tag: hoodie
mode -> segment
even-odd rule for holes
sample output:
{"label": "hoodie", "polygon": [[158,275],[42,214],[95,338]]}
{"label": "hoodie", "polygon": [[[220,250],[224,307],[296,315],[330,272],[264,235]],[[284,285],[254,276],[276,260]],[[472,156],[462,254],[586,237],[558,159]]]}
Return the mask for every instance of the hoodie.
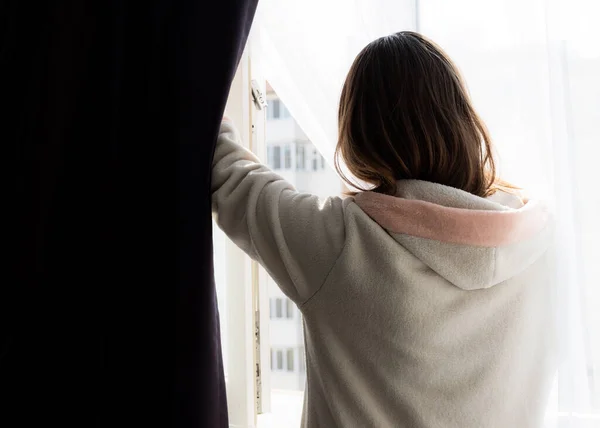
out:
{"label": "hoodie", "polygon": [[218,226],[243,250],[262,265],[303,314],[307,375],[302,425],[306,428],[362,427],[393,428],[533,428],[542,426],[544,411],[556,364],[553,336],[551,265],[552,220],[546,206],[537,200],[521,201],[517,196],[501,191],[486,199],[438,184],[414,180],[399,181],[397,195],[389,196],[367,191],[346,199],[334,197],[322,200],[315,196],[296,192],[293,186],[261,164],[253,154],[236,144],[238,137],[230,123],[222,123],[212,170],[212,203]]}

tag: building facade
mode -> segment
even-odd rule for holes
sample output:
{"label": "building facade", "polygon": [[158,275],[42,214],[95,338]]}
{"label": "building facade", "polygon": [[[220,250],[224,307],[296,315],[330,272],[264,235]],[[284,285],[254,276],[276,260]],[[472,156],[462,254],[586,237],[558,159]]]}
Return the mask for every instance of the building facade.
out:
{"label": "building facade", "polygon": [[[341,194],[342,184],[336,173],[320,154],[296,122],[287,109],[271,88],[267,86],[267,121],[266,128],[267,162],[269,167],[295,186],[299,192],[315,194],[323,198]],[[270,307],[270,319],[269,332],[271,348],[271,387],[274,389],[304,391],[306,370],[304,354],[304,346],[301,314],[293,302],[284,295],[274,281],[269,279],[268,287]]]}

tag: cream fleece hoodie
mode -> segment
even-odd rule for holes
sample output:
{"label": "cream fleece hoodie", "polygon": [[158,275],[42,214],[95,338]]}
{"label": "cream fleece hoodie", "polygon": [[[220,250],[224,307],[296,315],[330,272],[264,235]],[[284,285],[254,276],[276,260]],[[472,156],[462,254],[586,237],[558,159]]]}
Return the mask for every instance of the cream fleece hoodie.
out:
{"label": "cream fleece hoodie", "polygon": [[212,171],[212,202],[219,226],[241,248],[264,266],[286,295],[298,305],[304,317],[307,369],[307,380],[302,426],[309,428],[361,427],[428,428],[540,428],[545,404],[555,368],[549,250],[553,230],[547,209],[534,200],[523,204],[518,198],[502,192],[486,200],[453,188],[421,181],[400,181],[396,197],[367,192],[345,199],[334,197],[324,200],[296,192],[292,186],[259,162],[254,155],[236,144],[237,137],[231,123],[222,123]]}

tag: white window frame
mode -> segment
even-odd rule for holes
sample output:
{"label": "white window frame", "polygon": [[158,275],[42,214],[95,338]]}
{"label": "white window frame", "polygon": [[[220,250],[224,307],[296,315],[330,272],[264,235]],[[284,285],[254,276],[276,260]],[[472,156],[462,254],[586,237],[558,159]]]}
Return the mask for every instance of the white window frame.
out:
{"label": "white window frame", "polygon": [[[267,278],[265,273],[231,241],[226,240],[225,255],[227,260],[225,285],[227,297],[225,314],[221,314],[221,323],[227,325],[227,334],[226,339],[228,348],[226,385],[230,428],[257,428],[257,413],[262,412],[261,403],[270,408],[269,394],[263,400],[263,391],[270,391],[270,385],[268,381],[269,354],[264,353],[260,342],[261,334],[258,326],[263,326],[267,330],[261,335],[268,338],[268,311],[260,311],[260,308],[268,308],[261,299],[268,299],[266,291]],[[264,142],[264,109],[260,111],[256,109],[252,96],[251,64],[249,42],[241,58],[236,73],[232,82],[226,108],[226,112],[236,126],[243,146],[257,153],[264,160],[267,151]],[[260,375],[261,371],[268,376]]]}
{"label": "white window frame", "polygon": [[[227,258],[226,273],[226,311],[221,316],[221,324],[227,323],[227,344],[228,348],[226,381],[230,428],[257,428],[270,427],[271,397],[270,371],[271,367],[271,347],[269,342],[270,306],[268,290],[269,277],[265,270],[243,253],[235,244],[227,240],[225,252]],[[252,52],[260,52],[258,33],[252,30],[231,86],[226,112],[235,124],[240,136],[242,145],[252,151],[262,160],[267,160],[267,148],[265,138],[266,118],[266,108],[260,108],[253,102],[252,83],[261,90],[263,99],[266,99],[266,81],[264,77],[263,64],[259,55],[252,56]],[[294,373],[302,368],[300,350],[294,348]],[[286,318],[287,306],[283,301],[282,320],[297,320],[298,314],[294,308],[292,318]],[[291,170],[296,168],[296,143],[291,145]],[[305,169],[309,168],[308,162],[312,162],[310,153],[305,146]],[[285,167],[283,146],[280,145],[280,166]],[[287,363],[287,347],[283,355],[285,367]]]}
{"label": "white window frame", "polygon": [[[271,411],[271,346],[269,338],[270,315],[270,300],[268,290],[269,277],[266,271],[255,262],[255,282],[254,286],[257,315],[257,351],[257,366],[255,372],[259,378],[256,384],[255,399],[256,419],[258,428],[268,425],[268,418]],[[260,56],[257,52],[261,52],[259,32],[255,30],[256,24],[251,31],[247,46],[251,60],[249,67],[249,72],[256,85],[261,88],[266,100],[266,82],[264,70],[265,65]],[[267,112],[265,108],[259,109],[255,105],[250,111],[254,134],[253,143],[250,149],[261,159],[266,159],[267,148],[265,136],[267,117]],[[292,146],[292,168],[295,168],[295,154]],[[283,151],[282,149],[280,163],[284,166]],[[281,107],[284,103],[280,103],[280,117],[282,112]],[[283,314],[286,308],[281,308]],[[287,306],[282,301],[282,306]]]}

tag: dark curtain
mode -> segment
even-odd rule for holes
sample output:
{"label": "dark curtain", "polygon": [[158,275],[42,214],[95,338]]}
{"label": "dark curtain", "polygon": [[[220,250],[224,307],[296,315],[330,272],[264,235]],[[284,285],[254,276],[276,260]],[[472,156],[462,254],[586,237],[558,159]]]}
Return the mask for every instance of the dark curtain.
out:
{"label": "dark curtain", "polygon": [[209,184],[212,153],[229,86],[249,30],[257,0],[222,0],[208,3],[196,0],[23,2],[0,0],[0,143],[3,168],[4,256],[0,285],[0,425],[4,427],[226,427],[228,422],[213,272]]}

